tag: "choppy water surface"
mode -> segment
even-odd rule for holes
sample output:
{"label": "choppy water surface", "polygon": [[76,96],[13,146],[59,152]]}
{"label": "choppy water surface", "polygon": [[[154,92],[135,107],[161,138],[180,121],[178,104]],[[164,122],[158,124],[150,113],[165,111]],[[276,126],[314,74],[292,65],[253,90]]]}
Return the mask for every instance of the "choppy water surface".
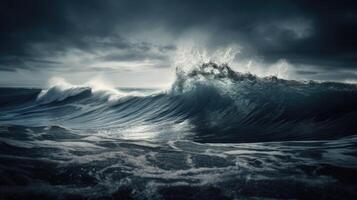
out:
{"label": "choppy water surface", "polygon": [[262,199],[355,199],[357,195],[357,89],[356,85],[335,83],[298,82],[278,79],[274,77],[264,78],[234,72],[228,66],[207,63],[188,71],[177,71],[176,81],[168,91],[136,89],[107,89],[84,86],[76,86],[63,82],[46,89],[1,88],[0,95],[0,199]]}

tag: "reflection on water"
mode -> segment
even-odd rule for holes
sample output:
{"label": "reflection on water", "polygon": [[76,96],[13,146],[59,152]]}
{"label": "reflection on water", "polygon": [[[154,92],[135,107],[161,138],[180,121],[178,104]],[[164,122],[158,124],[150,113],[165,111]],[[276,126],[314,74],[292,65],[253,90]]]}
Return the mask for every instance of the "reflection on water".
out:
{"label": "reflection on water", "polygon": [[208,199],[263,198],[315,198],[352,199],[356,197],[357,159],[357,137],[326,141],[277,142],[259,143],[225,144],[201,144],[186,140],[153,141],[143,140],[127,140],[112,138],[107,135],[103,138],[103,133],[91,134],[80,134],[57,126],[43,127],[2,126],[0,131],[1,151],[1,176],[0,197],[4,199],[35,199],[39,198],[52,199],[79,199],[83,198],[96,199],[194,199],[201,198]]}

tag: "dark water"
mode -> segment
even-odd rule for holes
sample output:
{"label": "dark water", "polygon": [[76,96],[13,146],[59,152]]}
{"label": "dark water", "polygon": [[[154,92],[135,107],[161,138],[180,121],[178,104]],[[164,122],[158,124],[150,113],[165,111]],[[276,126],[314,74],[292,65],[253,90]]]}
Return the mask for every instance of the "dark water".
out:
{"label": "dark water", "polygon": [[136,89],[117,89],[76,86],[61,82],[45,90],[38,89],[0,88],[0,199],[357,199],[357,85],[334,83],[299,82],[278,79],[274,77],[264,78],[234,72],[228,66],[209,63],[188,71],[177,70],[177,80],[168,91]]}

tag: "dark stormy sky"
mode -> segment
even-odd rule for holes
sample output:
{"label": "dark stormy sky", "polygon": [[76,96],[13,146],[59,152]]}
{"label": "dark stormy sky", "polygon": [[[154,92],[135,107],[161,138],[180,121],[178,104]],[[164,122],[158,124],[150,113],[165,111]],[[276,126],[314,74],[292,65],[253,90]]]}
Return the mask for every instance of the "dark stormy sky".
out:
{"label": "dark stormy sky", "polygon": [[356,1],[301,1],[273,0],[265,1],[217,0],[213,1],[193,0],[153,0],[149,1],[117,0],[2,0],[0,4],[0,86],[44,86],[51,77],[63,77],[74,83],[82,83],[96,77],[111,82],[116,86],[143,87],[155,87],[167,85],[173,78],[174,64],[180,51],[197,48],[209,52],[213,52],[233,46],[239,50],[232,65],[236,70],[250,71],[259,75],[282,74],[282,78],[299,79],[330,80],[346,82],[357,82],[357,5]]}

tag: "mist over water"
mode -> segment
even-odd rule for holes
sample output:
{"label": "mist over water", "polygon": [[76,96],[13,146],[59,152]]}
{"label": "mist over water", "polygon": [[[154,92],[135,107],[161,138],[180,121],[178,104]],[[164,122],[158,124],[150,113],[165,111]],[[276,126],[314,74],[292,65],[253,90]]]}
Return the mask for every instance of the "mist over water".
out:
{"label": "mist over water", "polygon": [[194,54],[182,62],[177,62],[176,78],[170,87],[164,90],[154,89],[135,89],[115,88],[97,79],[82,85],[73,85],[60,78],[52,79],[49,87],[45,89],[0,88],[0,128],[1,168],[0,198],[11,199],[116,199],[206,199],[302,198],[353,199],[357,197],[356,191],[357,165],[356,151],[357,139],[357,85],[328,82],[304,82],[282,79],[275,76],[262,77],[247,73],[236,72],[229,66],[234,54],[229,51],[215,53],[222,61]]}

